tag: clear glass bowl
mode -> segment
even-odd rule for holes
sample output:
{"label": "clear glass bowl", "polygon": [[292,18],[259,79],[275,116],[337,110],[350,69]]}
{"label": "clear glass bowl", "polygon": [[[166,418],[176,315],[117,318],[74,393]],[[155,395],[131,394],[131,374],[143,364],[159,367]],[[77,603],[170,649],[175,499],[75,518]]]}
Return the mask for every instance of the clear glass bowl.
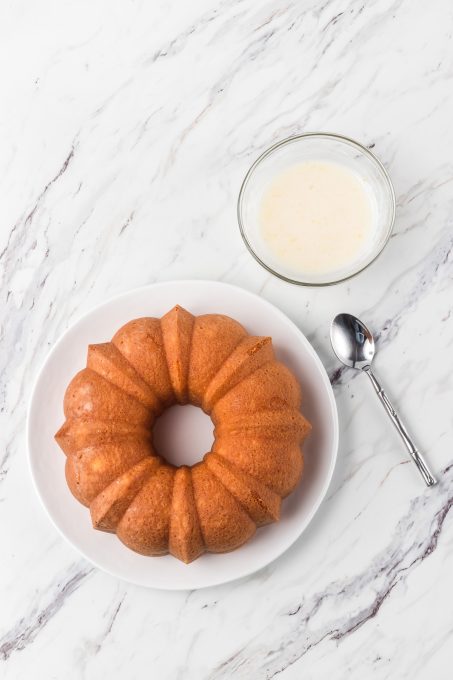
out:
{"label": "clear glass bowl", "polygon": [[[378,159],[366,148],[352,139],[332,133],[308,133],[285,139],[265,151],[253,164],[245,177],[240,190],[237,207],[239,227],[246,246],[258,262],[270,272],[286,281],[301,285],[321,286],[337,283],[357,274],[373,262],[383,249],[389,238],[393,227],[395,212],[395,195],[389,175]],[[362,252],[360,256],[346,267],[327,274],[302,273],[286,267],[275,258],[260,234],[259,211],[264,192],[274,177],[291,165],[312,160],[333,162],[345,166],[361,178],[368,190],[372,201],[375,216],[374,235],[367,249]]]}

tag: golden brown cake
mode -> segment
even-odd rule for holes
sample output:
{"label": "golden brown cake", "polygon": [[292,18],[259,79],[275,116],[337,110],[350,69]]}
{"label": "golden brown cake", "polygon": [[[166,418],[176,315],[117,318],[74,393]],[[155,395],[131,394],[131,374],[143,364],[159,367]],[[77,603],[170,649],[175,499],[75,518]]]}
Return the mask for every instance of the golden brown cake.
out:
{"label": "golden brown cake", "polygon": [[[238,322],[226,316],[211,314],[196,317],[178,305],[163,317],[134,319],[118,330],[111,342],[88,346],[87,366],[74,377],[65,392],[64,409],[66,421],[55,437],[66,456],[66,480],[73,495],[90,509],[93,527],[115,533],[126,546],[143,555],[160,555],[170,553],[188,564],[205,552],[226,552],[239,547],[253,535],[257,527],[279,519],[281,500],[295,488],[301,476],[303,464],[301,444],[312,427],[300,412],[301,395],[299,385],[290,371],[274,357],[271,338],[250,336]],[[197,465],[175,468],[156,454],[152,443],[153,421],[169,406],[177,403],[198,405],[211,417],[215,426],[212,450]]]}

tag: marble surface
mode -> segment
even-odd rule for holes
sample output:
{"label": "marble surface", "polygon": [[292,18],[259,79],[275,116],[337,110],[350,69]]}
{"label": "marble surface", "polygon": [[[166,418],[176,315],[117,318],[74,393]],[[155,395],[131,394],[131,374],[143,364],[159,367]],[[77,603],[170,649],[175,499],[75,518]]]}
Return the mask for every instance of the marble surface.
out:
{"label": "marble surface", "polygon": [[[0,500],[0,676],[6,680],[66,678],[271,679],[451,678],[453,655],[453,512],[453,357],[453,7],[450,1],[384,0],[369,2],[251,0],[175,2],[30,2],[8,0],[0,6],[0,252],[2,306]],[[209,278],[231,282],[258,293],[284,310],[308,336],[332,376],[342,428],[339,461],[329,495],[307,532],[283,557],[249,578],[205,591],[167,593],[130,586],[94,569],[57,535],[33,492],[27,466],[24,430],[27,402],[39,365],[60,334],[80,315],[112,295],[155,280]],[[276,139],[307,130],[331,130],[353,136],[375,150],[392,175],[398,200],[396,228],[382,257],[359,277],[329,289],[306,289],[283,283],[261,269],[244,249],[236,224],[235,203],[242,176],[256,156]],[[339,370],[328,343],[329,319],[341,309],[360,314],[379,335],[376,368],[439,477],[439,486],[425,491],[364,377]]]}

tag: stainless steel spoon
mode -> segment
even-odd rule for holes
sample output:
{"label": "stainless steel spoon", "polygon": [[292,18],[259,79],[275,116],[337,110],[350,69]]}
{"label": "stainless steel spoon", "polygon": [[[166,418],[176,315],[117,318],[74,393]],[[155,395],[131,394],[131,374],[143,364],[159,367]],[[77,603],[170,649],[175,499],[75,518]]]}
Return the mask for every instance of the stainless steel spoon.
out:
{"label": "stainless steel spoon", "polygon": [[331,341],[334,352],[340,361],[347,366],[365,372],[371,381],[380,400],[401,437],[413,461],[417,467],[427,486],[432,486],[436,484],[436,480],[430,471],[426,463],[411,439],[406,429],[380,384],[371,370],[371,365],[375,352],[375,345],[373,336],[366,326],[358,319],[350,314],[343,313],[337,315],[333,320],[331,327]]}

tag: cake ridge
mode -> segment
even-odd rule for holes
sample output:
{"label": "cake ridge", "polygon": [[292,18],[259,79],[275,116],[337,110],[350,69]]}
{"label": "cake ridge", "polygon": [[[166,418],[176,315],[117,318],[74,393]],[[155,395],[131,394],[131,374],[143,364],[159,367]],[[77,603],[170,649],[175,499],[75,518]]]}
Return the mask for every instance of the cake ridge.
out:
{"label": "cake ridge", "polygon": [[[143,382],[147,388],[152,394],[157,403],[158,407],[163,410],[164,406],[162,402],[152,385],[148,384],[139,374],[126,356],[122,354],[118,347],[113,342],[109,341],[108,343],[102,343],[90,344],[88,348],[88,352],[87,367],[109,383],[121,390],[127,395],[131,397],[143,405],[147,409],[151,410],[150,405],[133,393],[117,383],[109,377],[100,372],[99,368],[94,367],[89,363],[90,351],[94,348],[104,345],[111,345],[121,357],[135,375],[139,382]],[[126,378],[130,377],[123,373],[121,367],[116,366],[117,370]]]}
{"label": "cake ridge", "polygon": [[[112,415],[115,411],[115,419],[121,419],[121,407],[126,411],[122,414],[129,422],[149,426],[153,420],[151,411],[139,401],[91,369],[86,367],[77,372],[69,384],[64,397],[63,408],[66,419],[81,418],[91,419],[94,415],[96,420],[113,420]],[[92,413],[94,408],[97,413]],[[98,415],[101,408],[101,416]],[[131,410],[132,405],[136,407]]]}
{"label": "cake ridge", "polygon": [[[269,359],[262,364],[256,367],[249,373],[242,377],[235,383],[231,385],[228,389],[215,399],[211,404],[211,408],[214,408],[217,402],[228,394],[232,390],[237,387],[246,379],[254,375],[254,373],[267,364],[272,362],[272,359]],[[211,384],[216,376],[214,376],[210,384]],[[237,348],[232,352],[233,355]]]}
{"label": "cake ridge", "polygon": [[[237,497],[229,488],[221,478],[216,474],[212,468],[208,465],[207,467],[210,473],[220,485],[226,493],[228,493],[241,508],[251,521],[257,526],[255,521],[248,510],[244,505]],[[210,454],[205,454],[207,455],[203,458],[203,462],[206,462],[206,456]]]}
{"label": "cake ridge", "polygon": [[[161,406],[163,409],[163,404],[161,399],[160,398],[156,393],[153,388],[151,384],[143,378],[142,378],[150,390],[152,390],[154,393],[158,402]],[[125,361],[135,370],[136,370],[134,366],[132,364],[127,356],[121,352],[121,350],[118,346],[114,345],[115,346],[116,346],[119,352]],[[129,396],[131,396],[141,403],[144,403],[134,397],[127,392],[123,389],[119,387],[123,392]],[[115,384],[105,378],[103,378],[112,384]],[[103,377],[105,376],[100,376]]]}
{"label": "cake ridge", "polygon": [[[165,360],[172,388],[176,402],[180,404],[184,404],[188,402],[190,358],[192,343],[195,317],[183,307],[177,304],[162,317],[160,319],[160,325],[163,342]],[[168,345],[170,340],[169,333],[170,329],[165,324],[173,313],[173,315],[181,313],[186,320],[190,319],[190,334],[189,341],[186,348],[186,356],[181,358],[185,359],[184,375],[180,376],[182,383],[179,387],[173,383],[178,382],[178,375],[175,376],[175,367],[170,364],[169,348]],[[179,331],[181,330],[176,323],[176,338],[180,341],[180,336]],[[181,349],[178,342],[177,350],[179,355]],[[176,365],[176,373],[179,366],[177,356]]]}
{"label": "cake ridge", "polygon": [[153,415],[149,407],[134,395],[129,392],[122,387],[118,385],[91,367],[86,369],[91,371],[101,378],[101,379],[107,383],[120,391],[129,398],[133,400],[149,411],[150,415]]}
{"label": "cake ridge", "polygon": [[[226,488],[208,468],[200,462],[193,466],[192,471],[195,501],[197,508],[203,540],[208,551],[213,552],[227,552],[234,549],[244,543],[244,535],[246,540],[256,532],[256,524],[230,491]],[[227,535],[222,535],[224,528],[218,517],[213,527],[204,523],[204,515],[207,510],[207,505],[211,503],[214,495],[223,496],[222,508],[225,502],[230,505],[230,511],[236,515],[235,520],[228,528]],[[211,493],[207,495],[198,493],[197,488],[197,479],[198,475],[204,475],[204,480],[211,488]],[[223,539],[221,546],[218,545],[219,538]]]}
{"label": "cake ridge", "polygon": [[[114,440],[121,440],[130,438],[134,436],[145,441],[149,441],[153,438],[149,429],[139,425],[131,424],[127,421],[100,420],[95,418],[88,418],[84,416],[66,419],[55,435],[55,439],[63,451],[66,455],[86,447],[89,443],[76,446],[74,440],[77,435],[81,436],[83,442],[89,438],[98,436],[101,440],[93,443],[105,443]],[[89,425],[88,430],[84,431],[77,431],[84,425]],[[91,426],[97,426],[98,429],[91,430]]]}
{"label": "cake ridge", "polygon": [[165,349],[161,325],[161,320],[155,317],[141,317],[132,320],[125,324],[114,334],[111,341],[121,354],[135,370],[149,387],[155,392],[159,400],[164,407],[174,403],[176,399],[165,356]]}
{"label": "cake ridge", "polygon": [[[185,562],[189,563],[198,557],[206,548],[195,498],[192,476],[192,471],[190,467],[184,465],[176,470],[174,478],[171,503],[171,512],[169,534],[169,552]],[[190,538],[192,538],[192,545],[190,545]]]}
{"label": "cake ridge", "polygon": [[[217,452],[209,452],[204,458],[209,470],[242,507],[256,525],[261,526],[272,521],[278,521],[280,513],[281,496],[263,483],[237,466]],[[236,485],[236,493],[231,487],[232,480]],[[244,489],[246,495],[249,494],[251,498],[247,500],[244,496]],[[230,474],[229,484],[226,482]],[[266,500],[262,496],[267,496]]]}
{"label": "cake ridge", "polygon": [[[249,472],[244,470],[236,463],[230,460],[217,450],[215,450],[208,453],[205,457],[206,460],[207,456],[216,458],[221,459],[223,465],[233,474],[245,475],[262,487],[271,494],[281,497],[281,496],[262,481]],[[212,473],[217,476],[215,472],[210,467]],[[222,479],[218,478],[220,482],[223,483]],[[249,493],[253,493],[251,489]]]}
{"label": "cake ridge", "polygon": [[[72,492],[84,505],[89,506],[96,496],[104,490],[113,481],[136,464],[148,457],[155,458],[151,444],[148,448],[141,442],[130,440],[127,444],[123,443],[104,444],[95,446],[90,445],[67,455],[65,470],[66,478]],[[92,462],[90,469],[86,469],[87,460]]]}
{"label": "cake ridge", "polygon": [[[134,464],[105,487],[91,502],[89,507],[93,525],[96,528],[109,531],[114,531],[135,498],[141,490],[143,484],[147,482],[155,473],[162,462],[160,456],[144,456],[144,458]],[[101,524],[105,522],[105,517],[108,511],[111,510],[113,504],[107,508],[104,514],[99,517],[98,521],[95,521],[95,513],[100,514],[101,510],[101,503],[109,489],[113,490],[114,485],[119,486],[126,477],[139,468],[141,469],[148,460],[152,466],[143,476],[140,480],[143,483],[135,489],[125,501],[124,508],[116,521],[110,521],[111,528],[107,529]],[[120,502],[124,497],[124,493],[116,499]]]}
{"label": "cake ridge", "polygon": [[212,377],[207,387],[209,387],[209,385],[214,379],[218,374],[222,367],[224,363],[226,363],[236,350],[243,341],[243,338],[239,340],[239,342],[233,348],[229,354],[224,358],[224,360],[217,370],[215,374]]}
{"label": "cake ridge", "polygon": [[158,466],[154,474],[144,483],[120,520],[116,532],[119,539],[127,546],[143,555],[162,555],[168,553],[170,525],[170,512],[175,472],[175,468],[167,464],[163,464]]}
{"label": "cake ridge", "polygon": [[[234,330],[236,331],[241,330],[241,335],[235,339],[234,344],[231,345],[229,351],[223,358],[222,362],[219,364],[210,378],[208,384],[212,381],[219,371],[221,367],[230,357],[242,341],[247,335],[247,333],[242,325],[238,322],[223,314],[206,314],[195,317],[192,334],[190,351],[189,354],[188,385],[189,393],[191,386],[191,370],[194,363],[193,356],[194,358],[194,349],[193,336],[195,333],[197,319],[203,318],[204,319],[211,317],[218,319],[226,320],[234,322],[235,325],[239,327]],[[194,398],[195,394],[191,394],[193,402],[194,403],[201,406],[202,399],[200,399],[199,405]],[[206,392],[207,385],[204,386],[203,394]]]}
{"label": "cake ridge", "polygon": [[[193,341],[194,332],[195,324],[195,316],[191,315],[193,316],[193,320],[191,328],[190,339],[188,346],[187,353],[187,369],[185,379],[186,377],[186,383],[185,388],[188,395],[189,391],[189,383],[190,365],[192,353]],[[192,490],[193,488],[193,483],[191,478]]]}
{"label": "cake ridge", "polygon": [[[219,421],[224,421],[231,416],[236,417],[240,414],[252,418],[254,414],[269,408],[274,412],[287,411],[289,407],[299,409],[301,404],[301,396],[300,387],[291,371],[280,361],[276,360],[263,365],[259,366],[253,377],[253,382],[251,376],[247,376],[227,394],[221,397],[216,403],[212,410],[212,418],[216,426]],[[257,389],[257,381],[261,389]]]}
{"label": "cake ridge", "polygon": [[[235,466],[276,493],[282,498],[286,497],[297,485],[303,470],[303,457],[299,443],[294,440],[286,441],[282,438],[273,440],[264,440],[264,447],[262,439],[256,438],[242,444],[240,440],[236,441],[227,439],[223,441],[215,441],[212,452],[229,461],[234,462]],[[263,448],[267,452],[262,456]]]}
{"label": "cake ridge", "polygon": [[[300,439],[304,439],[311,430],[311,424],[297,408],[289,406],[287,408],[279,409],[277,412],[267,409],[256,411],[253,415],[257,418],[269,416],[271,421],[266,423],[263,429],[263,422],[250,421],[242,416],[233,418],[231,422],[227,424],[222,422],[215,425],[214,432],[215,437],[222,436],[227,433],[231,435],[240,433],[253,435],[254,432],[259,432],[261,437],[272,439],[281,437],[284,433],[293,432],[299,434]],[[279,422],[282,416],[286,416],[286,423]],[[287,421],[288,416],[292,418],[291,422]],[[276,431],[271,435],[266,433]],[[272,422],[273,417],[276,422]]]}

